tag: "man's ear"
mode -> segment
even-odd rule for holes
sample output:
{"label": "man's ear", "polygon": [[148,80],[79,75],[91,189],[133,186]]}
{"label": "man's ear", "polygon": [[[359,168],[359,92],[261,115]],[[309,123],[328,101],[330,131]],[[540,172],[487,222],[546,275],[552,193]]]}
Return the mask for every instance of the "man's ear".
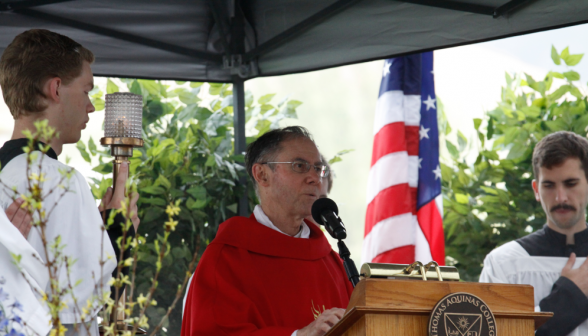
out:
{"label": "man's ear", "polygon": [[539,202],[541,202],[540,196],[538,188],[537,180],[535,179],[533,179],[532,182],[532,186],[536,200]]}
{"label": "man's ear", "polygon": [[252,173],[253,177],[257,183],[257,184],[265,187],[269,186],[269,171],[267,170],[271,169],[266,165],[263,165],[258,163],[253,165],[252,169]]}
{"label": "man's ear", "polygon": [[58,103],[60,102],[61,95],[59,94],[63,84],[62,81],[59,77],[53,77],[55,78],[50,78],[45,84],[43,89],[46,99],[51,102]]}

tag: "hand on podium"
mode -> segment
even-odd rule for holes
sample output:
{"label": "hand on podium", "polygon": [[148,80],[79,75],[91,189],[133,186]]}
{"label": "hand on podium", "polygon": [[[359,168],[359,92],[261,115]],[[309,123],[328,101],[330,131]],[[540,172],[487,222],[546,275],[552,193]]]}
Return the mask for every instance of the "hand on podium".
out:
{"label": "hand on podium", "polygon": [[343,317],[345,313],[345,309],[337,308],[331,308],[333,309],[326,310],[319,315],[314,322],[302,329],[298,330],[297,336],[322,336],[327,332]]}

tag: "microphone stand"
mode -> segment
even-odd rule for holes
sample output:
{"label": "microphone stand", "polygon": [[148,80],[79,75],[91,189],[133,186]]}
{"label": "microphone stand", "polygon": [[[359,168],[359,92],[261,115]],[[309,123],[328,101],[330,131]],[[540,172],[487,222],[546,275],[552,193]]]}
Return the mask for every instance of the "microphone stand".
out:
{"label": "microphone stand", "polygon": [[359,281],[359,274],[353,261],[350,257],[351,254],[344,242],[339,238],[337,245],[339,250],[339,254],[343,262],[348,278],[351,282],[354,288]]}

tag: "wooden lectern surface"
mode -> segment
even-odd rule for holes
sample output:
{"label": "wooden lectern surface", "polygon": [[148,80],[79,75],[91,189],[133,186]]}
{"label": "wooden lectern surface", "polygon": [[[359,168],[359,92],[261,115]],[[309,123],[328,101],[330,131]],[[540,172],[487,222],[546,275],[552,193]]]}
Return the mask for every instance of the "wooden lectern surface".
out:
{"label": "wooden lectern surface", "polygon": [[534,336],[534,330],[552,316],[552,313],[540,313],[534,312],[534,296],[533,287],[529,285],[493,284],[483,283],[449,282],[406,280],[363,279],[355,288],[345,315],[342,320],[325,335],[332,336],[404,335],[427,336],[428,330],[429,315],[439,300],[451,293],[463,292],[475,295],[484,301],[493,313],[496,319],[498,336],[523,335]]}

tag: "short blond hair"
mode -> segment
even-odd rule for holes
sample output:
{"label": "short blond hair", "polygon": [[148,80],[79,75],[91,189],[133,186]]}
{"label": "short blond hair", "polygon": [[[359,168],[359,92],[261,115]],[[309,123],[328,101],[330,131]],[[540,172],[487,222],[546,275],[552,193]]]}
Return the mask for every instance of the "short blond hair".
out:
{"label": "short blond hair", "polygon": [[43,87],[48,79],[59,77],[65,86],[81,75],[84,60],[90,63],[94,63],[94,56],[92,52],[68,37],[48,30],[40,29],[31,29],[16,36],[4,51],[0,60],[0,84],[4,99],[14,119],[29,114],[42,112],[47,108],[44,98]]}

